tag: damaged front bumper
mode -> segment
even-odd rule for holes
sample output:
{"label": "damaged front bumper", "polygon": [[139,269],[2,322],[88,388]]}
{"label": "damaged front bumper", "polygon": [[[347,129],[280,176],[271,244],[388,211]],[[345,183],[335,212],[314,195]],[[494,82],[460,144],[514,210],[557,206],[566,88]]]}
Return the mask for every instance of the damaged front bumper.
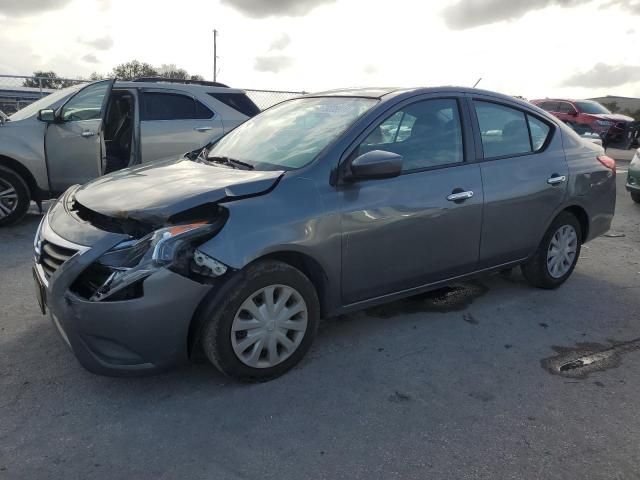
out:
{"label": "damaged front bumper", "polygon": [[[53,322],[82,365],[91,372],[108,375],[133,375],[158,371],[187,361],[189,354],[189,328],[194,314],[203,297],[212,289],[211,284],[198,282],[165,268],[158,269],[140,281],[140,294],[133,298],[96,300],[83,296],[74,285],[78,278],[102,256],[116,245],[126,239],[126,235],[101,231],[75,218],[65,210],[64,201],[59,201],[43,219],[36,238],[34,274],[41,287],[41,296]],[[88,236],[94,243],[89,247],[76,242]],[[58,234],[65,233],[69,240]]]}

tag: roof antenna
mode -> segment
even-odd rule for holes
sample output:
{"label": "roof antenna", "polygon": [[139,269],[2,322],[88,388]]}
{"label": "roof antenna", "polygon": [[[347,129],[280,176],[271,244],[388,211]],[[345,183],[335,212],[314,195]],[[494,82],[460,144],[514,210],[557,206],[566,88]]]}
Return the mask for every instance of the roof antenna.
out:
{"label": "roof antenna", "polygon": [[480,77],[473,86],[472,88],[474,88],[479,84],[482,79],[482,77]]}

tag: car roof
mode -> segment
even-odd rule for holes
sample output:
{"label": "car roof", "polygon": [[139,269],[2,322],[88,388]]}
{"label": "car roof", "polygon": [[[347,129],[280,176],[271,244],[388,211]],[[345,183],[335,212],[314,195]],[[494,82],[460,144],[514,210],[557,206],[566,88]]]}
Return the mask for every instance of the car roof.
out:
{"label": "car roof", "polygon": [[307,94],[308,97],[322,97],[339,96],[344,97],[348,96],[374,98],[382,99],[386,97],[396,97],[401,95],[410,96],[421,94],[438,93],[473,94],[489,96],[508,101],[520,103],[529,105],[529,103],[518,98],[496,92],[476,88],[455,86],[437,86],[435,87],[415,87],[411,88],[389,87],[371,87],[351,88],[331,90]]}
{"label": "car roof", "polygon": [[117,80],[114,84],[114,88],[147,88],[172,90],[195,91],[203,92],[230,93],[245,93],[244,90],[221,86],[205,85],[189,83],[154,81],[145,82],[143,81],[121,81]]}

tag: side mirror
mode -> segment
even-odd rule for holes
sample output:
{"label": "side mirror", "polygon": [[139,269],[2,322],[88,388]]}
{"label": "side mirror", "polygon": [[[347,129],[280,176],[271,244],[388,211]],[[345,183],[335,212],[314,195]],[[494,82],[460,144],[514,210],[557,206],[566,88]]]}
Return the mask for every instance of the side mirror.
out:
{"label": "side mirror", "polygon": [[38,118],[39,120],[44,122],[51,123],[56,121],[56,117],[55,112],[53,109],[43,109],[38,112]]}
{"label": "side mirror", "polygon": [[364,179],[369,178],[389,178],[399,176],[402,170],[403,157],[395,153],[381,150],[373,150],[357,157],[350,163],[351,178],[360,178]]}
{"label": "side mirror", "polygon": [[572,116],[577,116],[578,114],[579,113],[575,110],[573,110],[567,113]]}

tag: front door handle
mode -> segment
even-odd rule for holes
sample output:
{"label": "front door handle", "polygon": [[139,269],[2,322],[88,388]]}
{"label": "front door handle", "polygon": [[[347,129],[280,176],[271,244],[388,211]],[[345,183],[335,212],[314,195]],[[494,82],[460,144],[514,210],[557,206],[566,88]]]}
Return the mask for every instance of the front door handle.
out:
{"label": "front door handle", "polygon": [[551,177],[547,179],[547,183],[550,185],[556,185],[562,183],[566,181],[566,176],[562,175],[563,176],[557,175],[552,175]]}
{"label": "front door handle", "polygon": [[206,132],[212,130],[212,127],[200,126],[202,127],[195,127],[194,130],[198,132]]}
{"label": "front door handle", "polygon": [[97,133],[92,131],[86,130],[81,133],[81,137],[88,138],[93,136]]}
{"label": "front door handle", "polygon": [[448,201],[459,202],[473,197],[474,193],[473,191],[459,191],[461,192],[456,192],[451,194],[446,197]]}

